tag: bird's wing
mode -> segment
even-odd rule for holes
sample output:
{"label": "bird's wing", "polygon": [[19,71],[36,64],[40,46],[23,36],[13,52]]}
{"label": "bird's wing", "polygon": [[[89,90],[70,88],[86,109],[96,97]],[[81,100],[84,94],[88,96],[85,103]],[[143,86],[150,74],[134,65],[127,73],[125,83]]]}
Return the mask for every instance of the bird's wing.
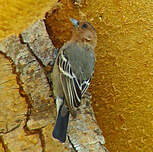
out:
{"label": "bird's wing", "polygon": [[72,70],[71,65],[67,58],[63,53],[63,51],[61,51],[58,57],[58,62],[57,62],[59,69],[60,73],[60,77],[64,92],[66,100],[67,100],[68,107],[72,108],[74,107],[78,107],[80,104],[81,98],[83,94],[84,94],[88,87],[90,83],[90,79],[86,80],[85,79],[82,83],[76,76]]}
{"label": "bird's wing", "polygon": [[91,78],[90,79],[83,81],[81,85],[82,89],[81,93],[82,95],[83,97],[83,95],[86,91],[88,88],[90,84]]}

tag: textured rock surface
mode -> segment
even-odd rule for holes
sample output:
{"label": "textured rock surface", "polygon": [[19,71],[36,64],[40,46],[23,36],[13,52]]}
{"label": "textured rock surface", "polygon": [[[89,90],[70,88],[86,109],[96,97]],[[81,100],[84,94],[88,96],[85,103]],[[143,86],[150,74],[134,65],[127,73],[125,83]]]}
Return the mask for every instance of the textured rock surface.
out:
{"label": "textured rock surface", "polygon": [[48,37],[48,34],[46,32],[46,28],[43,22],[42,21],[38,21],[38,22],[23,32],[21,35],[22,42],[28,45],[28,47],[32,50],[33,54],[34,55],[41,61],[44,66],[47,66],[49,62],[53,62],[53,50],[55,49],[52,43]]}
{"label": "textured rock surface", "polygon": [[[22,41],[19,40],[21,39],[15,36],[13,36],[0,43],[0,50],[13,60],[14,63],[16,68],[16,73],[18,73],[23,89],[25,93],[28,98],[29,106],[31,107],[30,110],[31,115],[30,116],[30,123],[29,121],[28,126],[31,130],[32,125],[37,126],[37,129],[45,126],[50,121],[48,120],[42,122],[44,123],[37,123],[37,121],[41,122],[41,117],[45,117],[50,116],[51,108],[46,108],[51,106],[50,105],[49,101],[51,100],[50,95],[51,97],[51,92],[43,69],[35,57],[31,52],[31,50],[28,46],[27,44],[22,44]],[[46,110],[48,110],[47,116],[43,115]],[[37,125],[33,124],[34,122],[38,124]],[[47,104],[46,105],[46,106],[43,105]],[[32,120],[35,119],[35,121]],[[42,112],[43,114],[40,113]]]}
{"label": "textured rock surface", "polygon": [[46,151],[44,152],[50,152],[54,151],[61,152],[68,152],[69,150],[68,145],[66,144],[62,144],[56,140],[51,137],[51,131],[53,130],[54,124],[49,124],[48,126],[42,129],[42,133],[44,137],[45,145],[45,149]]}
{"label": "textured rock surface", "polygon": [[1,138],[0,141],[0,152],[5,152],[4,149],[3,144],[2,146]]}
{"label": "textured rock surface", "polygon": [[[0,130],[8,129],[10,130],[1,132],[1,142],[7,147],[3,148],[9,151],[26,152],[39,152],[41,151],[46,152],[51,151],[66,152],[71,152],[75,151],[82,152],[88,152],[93,151],[100,152],[105,151],[105,147],[103,145],[105,142],[100,130],[96,123],[93,111],[90,104],[90,100],[87,100],[87,98],[83,99],[83,104],[80,108],[77,119],[71,120],[69,127],[68,139],[64,145],[52,138],[51,134],[53,127],[55,123],[56,115],[56,111],[54,101],[53,103],[52,93],[47,75],[49,71],[46,71],[46,67],[50,61],[53,62],[53,53],[55,49],[52,44],[45,29],[44,21],[43,23],[42,19],[33,25],[18,37],[16,36],[12,36],[0,42],[0,52],[3,53],[1,61],[3,60],[5,61],[1,63],[3,68],[7,71],[3,65],[13,63],[9,68],[9,73],[13,75],[17,80],[18,86],[17,92],[19,95],[18,99],[22,95],[21,99],[23,99],[25,107],[26,114],[20,113],[23,112],[22,108],[23,104],[18,105],[22,107],[16,107],[18,100],[13,101],[9,99],[8,101],[17,115],[19,113],[20,118],[10,112],[6,113],[8,104],[1,103],[2,105],[4,116],[10,114],[10,119],[6,120],[7,121],[1,123]],[[3,86],[3,82],[7,81],[6,85],[10,85],[14,87],[10,81],[4,80],[0,86]],[[14,76],[11,72],[12,66],[14,71]],[[4,78],[8,78],[8,73]],[[10,92],[12,91],[6,87]],[[2,71],[1,76],[3,73],[3,69]],[[14,79],[14,83],[16,82]],[[4,93],[6,93],[4,89]],[[2,93],[1,99],[3,95]],[[13,120],[11,116],[13,116]]]}
{"label": "textured rock surface", "polygon": [[26,117],[27,109],[27,105],[24,97],[21,97],[20,93],[19,92],[19,86],[17,83],[17,77],[15,73],[13,73],[13,69],[12,65],[8,59],[7,60],[3,54],[0,54],[0,135],[7,133],[19,127],[22,121],[25,121]]}
{"label": "textured rock surface", "polygon": [[92,152],[103,152],[104,150],[102,145],[106,144],[105,143],[104,137],[100,135],[102,134],[101,130],[97,127],[95,118],[93,114],[93,111],[90,104],[90,100],[87,100],[87,98],[83,98],[85,99],[82,99],[82,105],[78,112],[77,118],[73,120],[71,117],[70,121],[71,120],[69,124],[68,138],[71,142],[76,150],[76,151],[81,152],[88,152],[89,150]]}
{"label": "textured rock surface", "polygon": [[4,135],[3,136],[3,140],[5,145],[7,145],[8,150],[10,150],[12,152],[41,152],[43,148],[42,147],[41,142],[39,136],[39,134],[27,135],[24,130],[23,128],[24,124],[22,123],[19,128],[18,128],[11,132]]}

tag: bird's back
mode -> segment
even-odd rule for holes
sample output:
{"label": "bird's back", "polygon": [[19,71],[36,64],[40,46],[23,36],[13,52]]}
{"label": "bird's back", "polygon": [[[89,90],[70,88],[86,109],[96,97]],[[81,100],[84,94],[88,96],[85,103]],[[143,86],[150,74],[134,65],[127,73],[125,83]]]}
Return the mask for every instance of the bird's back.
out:
{"label": "bird's back", "polygon": [[92,50],[92,48],[83,46],[85,47],[80,46],[76,43],[72,43],[68,45],[66,46],[68,47],[64,48],[64,54],[68,59],[71,65],[71,67],[73,72],[80,81],[83,81],[91,78],[92,74],[93,74],[95,61],[94,50]]}

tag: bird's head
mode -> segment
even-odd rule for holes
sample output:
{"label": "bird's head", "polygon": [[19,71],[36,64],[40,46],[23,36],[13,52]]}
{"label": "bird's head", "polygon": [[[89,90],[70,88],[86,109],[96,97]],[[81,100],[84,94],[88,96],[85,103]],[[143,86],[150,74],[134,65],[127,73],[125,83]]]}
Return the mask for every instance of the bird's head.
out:
{"label": "bird's head", "polygon": [[78,20],[71,18],[70,19],[70,20],[74,26],[74,28],[72,36],[72,41],[78,41],[76,42],[83,43],[89,45],[94,48],[96,47],[97,40],[97,36],[95,28],[88,22],[79,22]]}

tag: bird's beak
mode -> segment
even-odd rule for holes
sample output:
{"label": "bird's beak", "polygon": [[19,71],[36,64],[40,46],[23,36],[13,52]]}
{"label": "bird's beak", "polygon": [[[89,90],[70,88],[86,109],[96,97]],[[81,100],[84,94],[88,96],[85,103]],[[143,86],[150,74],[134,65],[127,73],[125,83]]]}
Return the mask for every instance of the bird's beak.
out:
{"label": "bird's beak", "polygon": [[79,26],[79,21],[73,18],[70,18],[71,23],[75,26],[74,27],[78,28]]}

